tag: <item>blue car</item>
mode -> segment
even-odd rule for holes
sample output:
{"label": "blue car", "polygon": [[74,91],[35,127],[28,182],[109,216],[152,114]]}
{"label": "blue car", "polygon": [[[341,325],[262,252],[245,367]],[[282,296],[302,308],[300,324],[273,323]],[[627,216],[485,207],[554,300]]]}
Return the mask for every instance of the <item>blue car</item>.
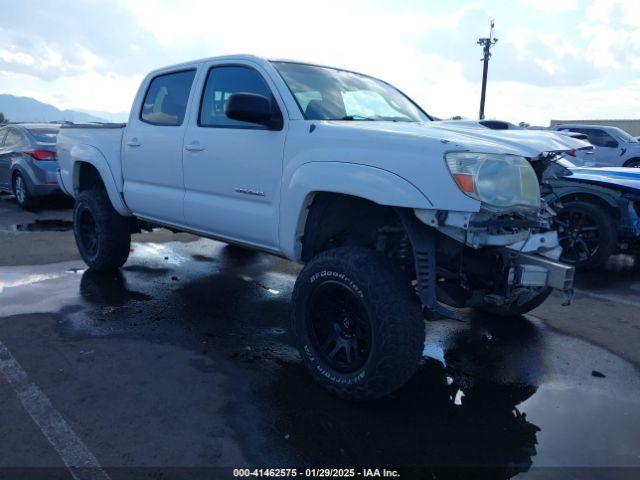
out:
{"label": "blue car", "polygon": [[635,254],[640,251],[640,168],[606,167],[600,168],[578,167],[566,158],[553,159],[534,166],[539,176],[542,194],[547,203],[557,214],[554,218],[563,252],[560,259],[565,263],[571,264],[578,268],[587,269],[599,267],[613,254],[625,252]]}
{"label": "blue car", "polygon": [[24,208],[29,208],[37,206],[41,198],[52,195],[62,195],[57,178],[57,165],[56,140],[59,129],[59,124],[28,124],[10,124],[0,128],[0,190],[14,194],[19,205]]}

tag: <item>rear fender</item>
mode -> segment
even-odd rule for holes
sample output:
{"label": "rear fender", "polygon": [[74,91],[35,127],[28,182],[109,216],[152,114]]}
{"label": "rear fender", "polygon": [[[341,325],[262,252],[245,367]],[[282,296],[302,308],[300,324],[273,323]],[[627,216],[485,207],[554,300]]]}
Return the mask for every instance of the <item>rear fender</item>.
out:
{"label": "rear fender", "polygon": [[70,153],[71,158],[73,158],[73,193],[75,197],[79,193],[80,179],[80,171],[83,163],[89,164],[96,168],[100,176],[112,204],[116,211],[122,215],[129,216],[133,214],[126,205],[113,175],[105,157],[98,149],[93,146],[82,144],[72,146]]}

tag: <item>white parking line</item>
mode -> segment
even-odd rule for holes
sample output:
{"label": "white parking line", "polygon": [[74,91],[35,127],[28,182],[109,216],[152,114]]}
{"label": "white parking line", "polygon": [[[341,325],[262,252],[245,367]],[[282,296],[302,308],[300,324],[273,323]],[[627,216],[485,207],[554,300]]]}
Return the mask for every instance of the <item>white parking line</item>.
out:
{"label": "white parking line", "polygon": [[2,342],[0,342],[0,371],[14,390],[25,409],[60,456],[75,480],[110,480],[110,478],[100,465],[95,457],[88,449],[60,414],[53,406],[48,398],[28,377],[26,373]]}

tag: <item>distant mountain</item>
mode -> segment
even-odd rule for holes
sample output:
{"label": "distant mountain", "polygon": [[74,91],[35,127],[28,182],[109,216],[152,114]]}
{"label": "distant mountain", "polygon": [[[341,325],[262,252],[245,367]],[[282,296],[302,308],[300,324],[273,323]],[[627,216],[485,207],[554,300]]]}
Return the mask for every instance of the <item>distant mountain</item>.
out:
{"label": "distant mountain", "polygon": [[77,109],[77,113],[78,112],[89,114],[98,117],[103,118],[110,122],[119,123],[124,123],[128,122],[129,118],[129,112],[110,112],[94,110],[82,109]]}
{"label": "distant mountain", "polygon": [[[7,94],[0,94],[0,110],[9,121],[16,122],[42,122],[59,121],[63,120],[75,122],[98,122],[121,121],[119,119],[121,114],[107,114],[106,112],[97,112],[105,115],[97,115],[87,111],[61,110],[49,104],[41,102],[29,97],[19,97]],[[108,117],[113,115],[114,120]]]}

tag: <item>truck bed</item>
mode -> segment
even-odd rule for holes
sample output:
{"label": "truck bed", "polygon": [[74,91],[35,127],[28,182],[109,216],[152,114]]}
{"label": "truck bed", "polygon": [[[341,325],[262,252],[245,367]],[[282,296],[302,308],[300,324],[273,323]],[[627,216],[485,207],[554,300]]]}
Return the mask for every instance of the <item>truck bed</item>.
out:
{"label": "truck bed", "polygon": [[81,124],[64,125],[60,130],[57,139],[58,162],[60,170],[60,176],[61,186],[68,194],[73,195],[74,191],[74,163],[86,161],[99,167],[105,167],[113,180],[113,186],[118,192],[122,191],[123,180],[120,156],[125,123],[85,123]]}

